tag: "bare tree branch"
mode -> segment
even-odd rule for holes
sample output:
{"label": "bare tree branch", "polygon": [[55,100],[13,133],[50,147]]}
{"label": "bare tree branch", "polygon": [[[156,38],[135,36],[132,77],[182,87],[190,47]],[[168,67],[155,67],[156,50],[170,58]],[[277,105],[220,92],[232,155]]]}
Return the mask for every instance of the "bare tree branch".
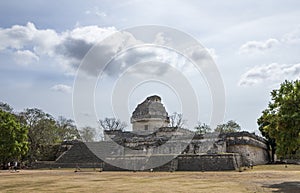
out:
{"label": "bare tree branch", "polygon": [[183,128],[185,124],[186,120],[183,119],[183,115],[180,113],[175,112],[169,117],[170,119],[170,124],[169,122],[170,127],[174,127]]}
{"label": "bare tree branch", "polygon": [[128,125],[124,122],[121,122],[121,120],[114,118],[106,118],[103,120],[99,120],[100,128],[103,130],[124,130],[127,126]]}

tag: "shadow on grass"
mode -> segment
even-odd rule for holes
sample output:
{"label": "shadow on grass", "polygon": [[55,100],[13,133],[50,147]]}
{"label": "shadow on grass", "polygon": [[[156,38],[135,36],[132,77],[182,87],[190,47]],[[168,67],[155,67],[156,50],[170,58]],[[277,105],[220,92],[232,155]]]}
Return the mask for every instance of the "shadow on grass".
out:
{"label": "shadow on grass", "polygon": [[276,184],[266,185],[263,187],[268,188],[276,189],[278,190],[274,190],[271,192],[282,193],[299,193],[300,191],[300,181],[293,181],[289,182],[284,182]]}

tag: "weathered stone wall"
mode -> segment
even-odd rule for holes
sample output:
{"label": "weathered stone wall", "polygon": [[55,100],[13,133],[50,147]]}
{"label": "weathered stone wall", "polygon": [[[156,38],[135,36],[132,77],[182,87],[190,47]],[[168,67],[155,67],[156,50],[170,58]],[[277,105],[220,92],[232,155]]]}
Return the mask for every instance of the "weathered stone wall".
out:
{"label": "weathered stone wall", "polygon": [[215,153],[219,153],[226,152],[226,142],[217,138],[204,138],[206,139],[202,139],[192,140],[190,144],[189,145],[187,153],[192,154],[197,154],[210,153],[208,154]]}
{"label": "weathered stone wall", "polygon": [[145,133],[151,133],[158,130],[158,129],[162,127],[166,127],[168,124],[165,120],[159,119],[149,118],[149,119],[142,121],[140,121],[132,123],[132,126],[133,132],[138,133],[144,134]]}
{"label": "weathered stone wall", "polygon": [[210,155],[206,154],[200,155],[181,155],[176,158],[178,161],[178,166],[177,170],[180,171],[217,171],[234,170],[238,169],[241,165],[241,161],[240,156],[239,154],[235,154],[231,153],[233,154],[214,154]]}
{"label": "weathered stone wall", "polygon": [[226,134],[223,136],[226,141],[227,148],[227,152],[230,153],[239,153],[241,156],[241,158],[243,165],[247,166],[253,164],[251,165],[256,165],[265,164],[269,162],[269,154],[267,144],[265,140],[265,139],[248,132],[239,132],[237,133],[232,133]]}
{"label": "weathered stone wall", "polygon": [[[239,155],[235,154],[214,154],[192,155],[190,154],[180,155],[175,159],[176,155],[156,155],[150,157],[146,154],[138,156],[130,156],[129,154],[122,156],[106,157],[108,158],[104,160],[108,163],[105,163],[94,154],[93,151],[94,148],[99,151],[98,147],[108,146],[109,143],[89,143],[75,142],[72,147],[59,158],[57,160],[55,163],[51,162],[47,163],[45,162],[37,163],[34,167],[47,167],[51,168],[60,167],[67,167],[74,168],[78,166],[84,168],[84,167],[91,168],[96,168],[100,167],[104,169],[104,171],[118,171],[125,170],[121,168],[127,168],[130,170],[138,170],[151,169],[146,167],[143,163],[147,163],[150,165],[154,163],[162,165],[154,169],[153,167],[154,171],[173,171],[177,170],[182,171],[208,171],[231,170],[235,169],[241,165],[241,161]],[[110,152],[100,152],[106,154]],[[113,166],[117,165],[121,167]],[[147,159],[147,162],[144,161]],[[158,163],[161,162],[162,164]]]}
{"label": "weathered stone wall", "polygon": [[103,162],[85,163],[59,163],[52,161],[40,161],[33,163],[31,168],[34,169],[46,168],[50,169],[55,168],[89,168],[99,168],[97,169],[103,168],[104,164]]}
{"label": "weathered stone wall", "polygon": [[227,151],[230,152],[235,153],[239,153],[241,156],[241,160],[242,158],[243,165],[248,166],[252,164],[253,165],[258,165],[265,164],[269,162],[269,158],[267,150],[262,148],[249,145],[232,145],[228,147],[227,146]]}
{"label": "weathered stone wall", "polygon": [[[237,170],[241,166],[241,162],[239,154],[216,154],[212,155],[181,155],[174,159],[160,166],[155,168],[150,168],[154,171],[216,171]],[[126,169],[120,168],[108,163],[102,162],[96,162],[74,163],[68,163],[46,162],[36,162],[33,166],[33,168],[78,168],[101,168],[105,171],[126,171]],[[114,158],[114,161],[111,160],[111,162],[122,166],[128,168],[132,171],[139,171],[144,169],[149,170],[151,169],[144,166],[139,162],[138,158],[128,157],[120,157],[118,158]],[[140,160],[148,158],[145,157],[141,157]],[[171,158],[164,157],[169,160]],[[151,162],[151,160],[148,161]]]}
{"label": "weathered stone wall", "polygon": [[94,163],[103,163],[102,160],[106,162],[103,166],[105,170],[123,170],[112,165],[117,165],[123,168],[129,168],[129,170],[141,170],[146,169],[144,165],[146,158],[148,163],[155,161],[154,157],[157,156],[162,160],[171,156],[174,158],[179,155],[173,162],[169,161],[163,162],[161,167],[155,168],[157,170],[184,170],[196,171],[203,170],[209,171],[212,170],[224,170],[235,169],[240,166],[245,166],[263,164],[267,163],[269,160],[267,145],[264,139],[247,132],[234,133],[218,135],[212,134],[205,136],[197,136],[192,140],[183,138],[185,135],[177,135],[172,136],[170,131],[176,131],[176,128],[160,128],[161,131],[146,136],[134,134],[129,132],[113,131],[108,133],[113,139],[113,141],[92,142],[88,143],[78,142],[73,143],[72,147],[57,159],[56,164],[69,164],[73,167],[76,164],[83,164],[91,165]]}
{"label": "weathered stone wall", "polygon": [[[172,160],[177,157],[173,155],[166,155],[158,156],[160,155],[155,155],[153,156],[125,156],[111,157],[106,159],[106,164],[105,162],[104,170],[108,171],[112,170],[116,170],[118,169],[114,166],[118,166],[120,168],[126,168],[127,170],[136,171],[140,171],[153,169],[157,171],[169,171],[173,163]],[[169,164],[172,163],[171,165]],[[176,166],[177,168],[177,163]]]}

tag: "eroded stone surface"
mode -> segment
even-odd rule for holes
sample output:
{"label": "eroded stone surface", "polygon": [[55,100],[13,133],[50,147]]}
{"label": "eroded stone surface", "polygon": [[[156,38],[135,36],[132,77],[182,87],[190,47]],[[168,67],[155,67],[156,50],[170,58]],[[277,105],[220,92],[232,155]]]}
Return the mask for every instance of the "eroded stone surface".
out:
{"label": "eroded stone surface", "polygon": [[133,132],[138,133],[150,133],[155,131],[159,128],[168,126],[169,122],[169,118],[165,108],[161,102],[161,98],[156,95],[152,95],[154,96],[147,97],[142,103],[137,106],[132,115],[131,120]]}
{"label": "eroded stone surface", "polygon": [[222,134],[216,133],[210,133],[202,135],[196,135],[191,130],[174,127],[168,127],[169,120],[168,113],[163,105],[159,96],[154,95],[147,98],[142,103],[138,105],[132,115],[131,120],[134,132],[115,130],[104,131],[108,141],[84,143],[82,142],[77,142],[55,162],[58,164],[65,164],[86,163],[89,167],[94,162],[103,164],[104,170],[122,170],[125,168],[131,170],[140,170],[149,169],[146,164],[150,165],[158,160],[168,160],[154,169],[157,170],[177,170],[194,171],[233,170],[243,166],[247,166],[259,164],[264,164],[269,161],[267,144],[266,140],[252,133],[246,132],[226,133]]}

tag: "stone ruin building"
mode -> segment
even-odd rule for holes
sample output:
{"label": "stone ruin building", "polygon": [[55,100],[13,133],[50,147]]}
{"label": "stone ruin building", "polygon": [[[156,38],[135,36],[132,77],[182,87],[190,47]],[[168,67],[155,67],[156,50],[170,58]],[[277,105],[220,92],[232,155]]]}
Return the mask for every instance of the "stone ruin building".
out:
{"label": "stone ruin building", "polygon": [[134,133],[145,133],[145,134],[154,132],[155,131],[159,128],[163,127],[167,127],[170,121],[169,120],[168,113],[167,113],[165,108],[161,102],[161,98],[159,96],[155,95],[153,96],[147,97],[145,101],[138,105],[134,111],[131,118],[132,129]]}
{"label": "stone ruin building", "polygon": [[[58,157],[55,162],[47,163],[51,167],[74,167],[78,166],[85,167],[101,167],[104,171],[119,170],[146,170],[150,169],[156,171],[210,171],[235,170],[241,167],[246,166],[264,164],[269,161],[269,153],[266,140],[252,133],[247,132],[223,133],[210,133],[202,135],[195,135],[195,133],[187,129],[172,127],[168,127],[169,120],[168,113],[163,105],[159,96],[151,96],[137,106],[132,115],[131,120],[133,131],[109,130],[105,132],[106,140],[97,142],[87,142],[75,141],[64,144],[66,151]],[[46,166],[41,163],[40,167]]]}

